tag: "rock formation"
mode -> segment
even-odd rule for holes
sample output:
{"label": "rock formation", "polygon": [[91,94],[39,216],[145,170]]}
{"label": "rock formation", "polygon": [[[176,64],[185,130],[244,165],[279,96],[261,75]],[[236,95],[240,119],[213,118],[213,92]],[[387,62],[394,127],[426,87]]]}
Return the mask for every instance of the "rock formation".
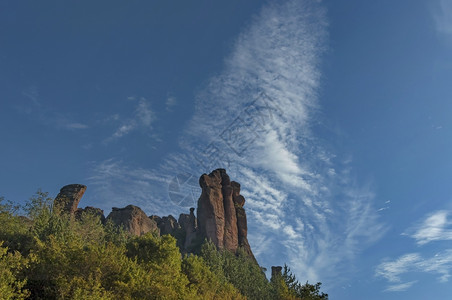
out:
{"label": "rock formation", "polygon": [[87,187],[85,185],[77,184],[71,184],[63,187],[57,196],[54,201],[54,210],[60,213],[68,214],[74,216],[77,209],[79,203]]}
{"label": "rock formation", "polygon": [[235,253],[239,247],[243,248],[248,255],[254,258],[247,239],[247,227],[246,214],[243,206],[245,202],[244,198],[240,193],[240,184],[231,180],[224,169],[218,169],[208,174],[203,174],[200,178],[199,182],[202,189],[201,195],[198,201],[197,215],[198,227],[198,235],[203,238],[210,240],[220,249],[226,249]]}
{"label": "rock formation", "polygon": [[197,218],[192,207],[189,214],[180,214],[178,221],[171,215],[166,217],[152,216],[148,217],[139,207],[130,204],[124,208],[113,207],[112,211],[105,220],[102,209],[93,207],[77,208],[78,204],[86,189],[85,185],[74,184],[63,187],[54,202],[54,206],[60,211],[69,214],[77,219],[81,218],[83,213],[87,212],[99,216],[102,222],[110,220],[117,226],[123,226],[126,231],[134,235],[142,235],[148,232],[155,232],[161,235],[169,234],[175,237],[182,252],[188,252],[195,251],[199,244],[206,239],[212,241],[218,249],[224,249],[236,253],[239,248],[243,249],[245,253],[254,259],[254,257],[247,239],[247,221],[244,207],[245,199],[240,193],[240,184],[231,180],[224,169],[218,169],[208,174],[203,174],[199,180],[202,192],[198,200]]}
{"label": "rock formation", "polygon": [[271,278],[280,278],[282,275],[282,267],[280,266],[272,266],[271,269]]}
{"label": "rock formation", "polygon": [[151,216],[151,219],[155,220],[160,231],[161,236],[162,235],[169,234],[174,236],[177,230],[180,230],[181,228],[177,220],[171,215],[165,217]]}
{"label": "rock formation", "polygon": [[245,203],[245,199],[240,193],[240,184],[232,180],[231,185],[233,189],[233,202],[234,202],[237,221],[238,237],[238,243],[241,248],[250,256],[254,258],[254,256],[251,250],[247,237],[248,228],[247,227],[247,219],[245,210],[243,207]]}
{"label": "rock formation", "polygon": [[142,235],[148,232],[154,231],[159,232],[159,229],[156,222],[147,216],[139,207],[133,205],[129,205],[124,208],[119,208],[113,207],[112,212],[108,216],[106,220],[111,220],[115,225],[119,226],[123,226],[125,230],[134,235]]}
{"label": "rock formation", "polygon": [[185,234],[185,239],[183,247],[185,251],[190,251],[193,245],[193,243],[196,237],[197,231],[197,220],[194,214],[194,208],[190,208],[190,214],[180,214],[178,221],[181,227]]}

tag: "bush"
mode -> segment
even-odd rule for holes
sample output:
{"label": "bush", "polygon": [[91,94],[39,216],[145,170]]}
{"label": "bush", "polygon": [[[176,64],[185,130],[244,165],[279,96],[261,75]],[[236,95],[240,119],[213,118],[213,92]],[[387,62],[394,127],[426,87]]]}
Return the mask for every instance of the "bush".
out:
{"label": "bush", "polygon": [[28,266],[28,259],[24,258],[20,253],[16,251],[13,253],[8,253],[8,248],[2,246],[3,242],[0,242],[0,299],[26,299],[30,293],[24,287],[26,283],[26,279],[20,279],[19,276],[20,272]]}

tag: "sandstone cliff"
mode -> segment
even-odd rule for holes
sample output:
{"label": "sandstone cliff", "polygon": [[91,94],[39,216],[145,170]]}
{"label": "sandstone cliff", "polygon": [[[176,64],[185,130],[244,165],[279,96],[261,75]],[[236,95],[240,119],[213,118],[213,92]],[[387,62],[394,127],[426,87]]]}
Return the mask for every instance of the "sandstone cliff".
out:
{"label": "sandstone cliff", "polygon": [[231,180],[224,169],[218,169],[208,174],[203,174],[200,178],[199,182],[202,189],[201,195],[198,201],[197,215],[198,223],[198,235],[212,241],[219,249],[225,249],[233,252],[237,251],[239,247],[243,248],[249,256],[254,257],[247,239],[247,225],[246,214],[244,208],[245,199],[240,193],[240,184]]}

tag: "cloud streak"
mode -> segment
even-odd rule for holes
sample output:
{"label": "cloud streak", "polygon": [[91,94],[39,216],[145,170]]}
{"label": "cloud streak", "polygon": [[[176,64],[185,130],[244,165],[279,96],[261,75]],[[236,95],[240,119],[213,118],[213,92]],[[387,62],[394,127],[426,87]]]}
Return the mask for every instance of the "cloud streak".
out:
{"label": "cloud streak", "polygon": [[91,195],[96,198],[97,205],[108,213],[113,206],[123,207],[129,204],[137,205],[149,213],[162,215],[175,210],[175,205],[168,199],[167,194],[155,192],[161,190],[162,185],[167,185],[171,178],[163,175],[157,174],[153,171],[138,167],[129,166],[121,161],[112,159],[108,159],[98,163],[92,163],[91,170],[91,175],[87,179],[89,184],[92,188]]}
{"label": "cloud streak", "polygon": [[[316,1],[288,1],[265,6],[236,40],[231,53],[225,60],[224,68],[218,75],[212,78],[196,97],[195,113],[180,140],[181,151],[169,154],[158,170],[137,169],[136,174],[148,175],[149,181],[138,185],[139,177],[134,177],[128,189],[143,188],[150,192],[152,178],[159,177],[152,187],[152,195],[163,200],[168,185],[161,184],[182,172],[198,175],[220,167],[226,168],[230,177],[242,184],[242,193],[245,197],[251,245],[261,264],[267,265],[287,262],[300,280],[321,281],[326,285],[341,284],[334,277],[340,273],[346,278],[345,270],[350,269],[354,259],[361,250],[378,239],[384,232],[383,226],[379,223],[376,210],[373,206],[374,197],[371,186],[361,186],[353,180],[350,165],[335,161],[336,154],[326,150],[324,143],[316,137],[312,127],[320,120],[317,93],[320,83],[320,59],[326,47],[327,25],[325,10]],[[130,180],[114,169],[123,169],[112,160],[96,167],[97,176],[91,177],[98,187],[104,187],[104,193],[115,180]],[[174,208],[167,205],[157,211],[173,212]],[[125,168],[125,174],[136,173],[131,169]]]}
{"label": "cloud streak", "polygon": [[[141,129],[148,130],[152,130],[152,123],[156,120],[155,114],[151,108],[149,102],[144,98],[140,98],[137,103],[134,111],[133,112],[132,116],[120,121],[121,123],[111,136],[104,140],[105,143],[112,142],[110,141],[116,140],[125,136],[136,130]],[[113,119],[117,121],[121,120],[116,114]],[[129,97],[128,100],[135,101],[135,97]]]}
{"label": "cloud streak", "polygon": [[429,258],[424,258],[418,253],[411,253],[405,254],[392,261],[385,261],[378,265],[375,273],[377,277],[382,277],[391,283],[397,283],[394,285],[390,285],[385,291],[399,291],[407,289],[417,281],[405,282],[403,284],[402,279],[403,275],[410,274],[411,276],[414,272],[425,273],[430,273],[438,275],[438,282],[448,282],[452,265],[452,249],[450,249],[436,254]]}
{"label": "cloud streak", "polygon": [[[392,284],[384,291],[404,291],[411,287],[411,286],[418,281],[402,282],[402,277],[407,274],[411,275],[415,272],[422,273],[430,273],[439,275],[438,280],[441,282],[447,282],[451,276],[450,273],[452,269],[452,248],[439,252],[428,258],[423,257],[420,253],[407,253],[394,260],[387,260],[379,264],[376,268],[375,275],[378,277],[382,277]],[[402,235],[408,236],[414,239],[418,246],[423,246],[429,243],[435,242],[452,240],[452,223],[449,219],[450,212],[445,210],[440,210],[428,214],[423,220],[413,227],[407,230],[407,233],[403,233]]]}
{"label": "cloud streak", "polygon": [[417,226],[408,231],[414,232],[412,234],[406,234],[415,239],[418,245],[424,245],[431,242],[438,241],[452,240],[452,222],[449,218],[450,212],[444,210],[440,210],[433,213],[428,216]]}
{"label": "cloud streak", "polygon": [[68,114],[56,111],[42,104],[39,94],[39,89],[35,86],[30,86],[22,91],[22,95],[27,99],[27,103],[23,106],[17,108],[23,113],[37,117],[39,121],[49,126],[62,130],[72,130],[70,131],[88,129],[89,127],[88,125],[80,122],[75,121]]}
{"label": "cloud streak", "polygon": [[[225,167],[233,179],[241,183],[249,217],[249,232],[272,240],[274,250],[284,254],[289,263],[301,280],[321,280],[325,283],[337,273],[344,271],[359,251],[382,236],[384,229],[378,221],[376,210],[372,205],[374,197],[370,187],[361,187],[351,179],[349,166],[334,165],[335,154],[328,152],[312,130],[312,125],[319,120],[319,106],[317,95],[320,79],[319,65],[321,56],[325,48],[327,22],[324,9],[313,1],[287,1],[282,4],[271,4],[263,8],[250,25],[238,38],[230,56],[226,58],[223,72],[210,80],[206,88],[197,96],[196,111],[181,143],[191,161],[202,160],[211,162],[191,167],[191,172],[205,172],[217,167]],[[215,153],[215,159],[205,153]],[[347,169],[347,174],[342,172],[341,168]],[[261,261],[269,264],[275,262]]]}
{"label": "cloud streak", "polygon": [[411,281],[409,282],[403,283],[391,285],[387,287],[384,291],[389,292],[399,292],[408,290],[411,286],[415,284],[418,281]]}
{"label": "cloud streak", "polygon": [[439,0],[433,16],[434,18],[435,23],[437,31],[442,34],[449,35],[447,36],[452,37],[452,1],[450,0]]}

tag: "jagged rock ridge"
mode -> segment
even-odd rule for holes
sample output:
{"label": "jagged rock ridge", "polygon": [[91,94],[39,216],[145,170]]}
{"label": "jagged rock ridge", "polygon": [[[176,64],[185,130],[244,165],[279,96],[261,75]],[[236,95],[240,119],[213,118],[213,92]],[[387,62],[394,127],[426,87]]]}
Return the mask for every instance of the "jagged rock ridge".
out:
{"label": "jagged rock ridge", "polygon": [[79,184],[73,184],[63,187],[55,199],[54,206],[66,213],[79,218],[86,212],[98,215],[102,222],[110,220],[117,226],[121,226],[129,233],[135,235],[141,235],[151,231],[161,235],[168,234],[172,235],[178,239],[178,244],[183,252],[191,252],[196,246],[196,240],[201,242],[206,239],[212,241],[218,249],[224,249],[235,253],[240,247],[254,260],[254,256],[247,239],[247,226],[246,213],[244,207],[245,199],[240,193],[240,184],[231,180],[224,169],[218,169],[208,174],[203,174],[199,180],[202,192],[198,200],[197,218],[194,213],[195,208],[191,208],[189,214],[180,214],[178,221],[172,216],[161,217],[153,215],[149,217],[137,206],[129,205],[123,208],[112,207],[112,212],[105,218],[102,210],[94,207],[76,208],[87,187]]}

